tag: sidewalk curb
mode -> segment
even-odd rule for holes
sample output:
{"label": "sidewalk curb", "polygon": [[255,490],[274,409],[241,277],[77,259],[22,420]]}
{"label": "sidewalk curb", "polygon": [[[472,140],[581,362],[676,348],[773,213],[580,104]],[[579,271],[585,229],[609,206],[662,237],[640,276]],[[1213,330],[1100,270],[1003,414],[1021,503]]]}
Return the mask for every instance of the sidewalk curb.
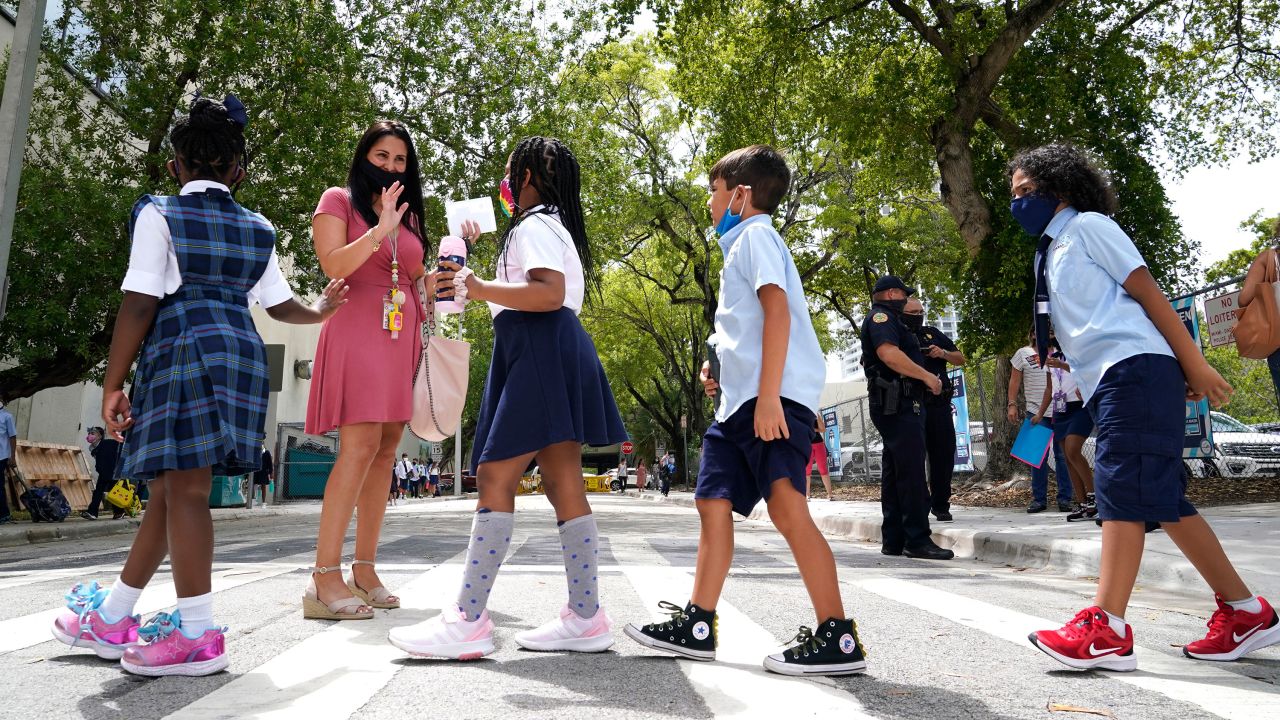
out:
{"label": "sidewalk curb", "polygon": [[[1045,569],[1075,577],[1093,577],[1099,574],[1101,551],[1100,540],[1050,538],[1023,533],[939,527],[934,522],[932,537],[939,546],[952,549],[958,558],[1023,568]],[[1183,558],[1148,551],[1143,557],[1137,580],[1139,584],[1171,590],[1185,590],[1189,587],[1204,587],[1204,582],[1192,565]],[[882,521],[877,518],[862,518],[843,516],[818,516],[813,519],[820,531],[827,535],[858,541],[879,543]],[[645,494],[638,497],[646,500],[669,503],[685,507],[694,507],[693,497],[664,497]],[[766,506],[762,502],[748,516],[748,520],[768,522],[769,518]]]}
{"label": "sidewalk curb", "polygon": [[[118,520],[73,521],[69,523],[42,523],[16,522],[0,528],[0,548],[18,547],[30,544],[37,544],[67,540],[79,540],[133,533],[141,524],[141,518],[123,518]],[[214,523],[302,514],[309,514],[290,509],[290,504],[269,504],[265,509],[234,508],[212,514]],[[465,493],[460,496],[443,496],[431,500],[444,501],[475,500],[478,493]],[[320,504],[315,504],[315,514],[319,514]]]}

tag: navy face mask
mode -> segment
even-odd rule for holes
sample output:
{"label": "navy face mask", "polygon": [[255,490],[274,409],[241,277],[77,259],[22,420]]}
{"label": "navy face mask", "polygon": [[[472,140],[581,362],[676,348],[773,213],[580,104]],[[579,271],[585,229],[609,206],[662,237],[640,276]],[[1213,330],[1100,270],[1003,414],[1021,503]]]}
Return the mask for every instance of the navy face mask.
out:
{"label": "navy face mask", "polygon": [[1060,201],[1055,197],[1034,192],[1012,200],[1010,207],[1010,211],[1014,218],[1029,235],[1036,237],[1042,235],[1055,214]]}

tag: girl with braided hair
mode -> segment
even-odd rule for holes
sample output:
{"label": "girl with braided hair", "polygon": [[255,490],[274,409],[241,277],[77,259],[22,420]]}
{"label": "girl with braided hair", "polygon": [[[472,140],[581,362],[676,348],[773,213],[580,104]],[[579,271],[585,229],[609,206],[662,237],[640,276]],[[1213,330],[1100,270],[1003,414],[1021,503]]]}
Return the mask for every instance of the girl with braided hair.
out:
{"label": "girl with braided hair", "polygon": [[[246,111],[231,95],[222,103],[201,97],[175,125],[170,136],[174,156],[167,169],[182,187],[179,196],[145,195],[134,206],[131,221],[132,248],[105,375],[102,414],[109,436],[124,442],[118,476],[148,483],[151,499],[118,581],[108,590],[95,582],[78,584],[68,595],[68,609],[53,623],[53,636],[70,646],[91,648],[99,657],[120,661],[125,671],[147,676],[212,674],[228,667],[223,628],[213,623],[211,572],[214,537],[208,504],[212,475],[245,475],[259,468],[269,390],[266,350],[248,309],[258,301],[273,319],[298,324],[323,322],[345,303],[346,287],[340,279],[330,283],[314,306],[299,304],[278,265],[273,225],[262,216],[235,203],[229,190],[244,179]],[[178,608],[140,625],[134,604],[167,554],[170,558]],[[122,389],[136,357],[137,364],[129,394]]]}
{"label": "girl with braided hair", "polygon": [[[556,512],[567,576],[568,602],[551,622],[516,636],[517,644],[528,650],[602,652],[613,644],[609,620],[599,601],[597,573],[598,532],[586,498],[581,471],[581,445],[608,445],[624,441],[627,436],[593,343],[578,320],[588,280],[594,276],[581,203],[579,164],[568,147],[554,138],[532,137],[522,140],[509,157],[502,190],[513,207],[510,224],[500,240],[496,279],[483,281],[469,270],[444,260],[434,278],[439,298],[487,300],[494,322],[494,345],[473,447],[473,463],[480,493],[457,603],[426,622],[391,630],[390,643],[415,655],[471,660],[494,652],[493,626],[486,609],[489,594],[512,539],[515,494],[522,474],[535,460],[542,469],[543,484]],[[474,241],[479,226],[464,222],[463,236]]]}

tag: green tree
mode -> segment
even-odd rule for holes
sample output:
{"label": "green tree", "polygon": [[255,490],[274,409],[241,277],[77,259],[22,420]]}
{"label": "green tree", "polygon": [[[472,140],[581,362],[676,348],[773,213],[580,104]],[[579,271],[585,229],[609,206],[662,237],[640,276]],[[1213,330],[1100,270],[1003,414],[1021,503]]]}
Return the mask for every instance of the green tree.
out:
{"label": "green tree", "polygon": [[1273,247],[1280,242],[1280,216],[1264,219],[1262,211],[1258,211],[1240,225],[1241,229],[1253,233],[1254,238],[1248,247],[1231,251],[1226,258],[1210,265],[1205,274],[1206,283],[1213,284],[1244,275],[1258,254],[1269,247]]}

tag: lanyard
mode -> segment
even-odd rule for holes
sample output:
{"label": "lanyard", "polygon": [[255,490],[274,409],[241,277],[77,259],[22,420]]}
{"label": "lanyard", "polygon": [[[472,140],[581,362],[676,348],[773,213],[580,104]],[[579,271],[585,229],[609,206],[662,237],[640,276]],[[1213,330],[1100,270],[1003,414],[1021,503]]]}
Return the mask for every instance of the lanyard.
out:
{"label": "lanyard", "polygon": [[388,237],[390,251],[392,256],[390,266],[391,283],[390,288],[384,300],[384,307],[383,328],[390,331],[392,340],[398,339],[399,332],[403,327],[403,314],[400,310],[406,300],[406,295],[399,287],[398,242],[398,235],[399,229],[397,226]]}

